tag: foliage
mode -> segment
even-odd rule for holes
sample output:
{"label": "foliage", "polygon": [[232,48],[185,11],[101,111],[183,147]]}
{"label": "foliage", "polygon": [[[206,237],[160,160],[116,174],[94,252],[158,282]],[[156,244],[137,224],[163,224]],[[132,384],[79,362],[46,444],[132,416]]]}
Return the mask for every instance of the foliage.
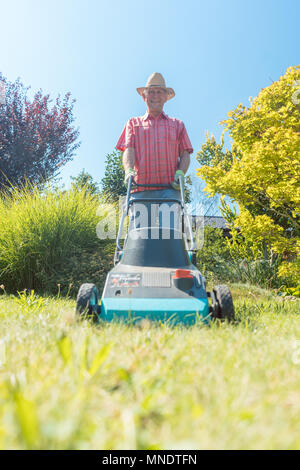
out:
{"label": "foliage", "polygon": [[105,166],[105,171],[104,176],[101,182],[102,190],[102,195],[110,202],[118,202],[120,196],[126,195],[126,187],[124,183],[124,178],[125,174],[122,163],[122,152],[118,151],[115,151],[111,153],[106,155]]}
{"label": "foliage", "polygon": [[223,150],[224,142],[224,131],[221,137],[221,144],[217,143],[212,133],[210,137],[208,131],[205,132],[206,138],[206,142],[202,146],[200,150],[197,154],[197,161],[203,166],[207,166],[213,168],[217,166],[221,168],[224,172],[228,172],[231,168],[234,161],[241,159],[242,153],[234,146],[232,146],[232,150],[227,149]]}
{"label": "foliage", "polygon": [[23,309],[24,313],[29,314],[35,313],[45,306],[47,301],[43,298],[37,295],[34,291],[35,290],[31,290],[28,293],[26,288],[23,292],[18,292],[18,298],[16,299],[16,303]]}
{"label": "foliage", "polygon": [[88,282],[96,284],[101,296],[107,274],[114,266],[113,262],[115,247],[115,240],[99,240],[97,239],[94,246],[88,249],[78,246],[59,268],[53,270],[48,274],[40,273],[40,280],[43,288],[42,291],[53,294],[57,292],[63,295],[69,295],[72,297],[76,296],[79,288],[81,284]]}
{"label": "foliage", "polygon": [[290,67],[280,79],[261,91],[256,99],[250,98],[250,108],[245,107],[241,104],[234,110],[228,113],[228,119],[222,122],[224,132],[228,132],[232,140],[232,152],[222,150],[223,140],[220,146],[207,136],[207,140],[198,155],[198,161],[204,165],[198,170],[198,175],[206,181],[206,191],[213,195],[217,193],[228,196],[238,203],[240,212],[233,225],[240,230],[243,236],[255,249],[263,243],[268,246],[269,253],[274,252],[282,257],[289,269],[280,268],[278,272],[280,276],[289,275],[291,283],[296,278],[299,266],[297,259],[299,255],[300,220],[300,195],[299,191],[300,173],[300,109],[299,100],[295,99],[296,85],[300,76],[300,66]]}
{"label": "foliage", "polygon": [[[28,289],[42,290],[54,294],[57,290],[57,284],[61,284],[65,293],[71,283],[77,288],[79,280],[88,282],[91,272],[83,272],[83,268],[93,264],[94,273],[103,274],[109,266],[108,258],[112,250],[101,260],[101,252],[111,247],[112,242],[98,239],[96,233],[97,222],[105,216],[105,206],[99,203],[99,197],[86,192],[85,190],[53,191],[47,189],[41,194],[38,189],[28,185],[20,189],[15,188],[0,200],[0,283],[9,291]],[[77,265],[73,260],[78,260]]]}
{"label": "foliage", "polygon": [[43,95],[42,90],[36,92],[32,101],[27,96],[28,89],[18,79],[13,83],[8,82],[4,77],[0,77],[6,88],[6,96],[5,103],[0,106],[0,185],[22,185],[27,178],[31,183],[38,184],[56,175],[60,167],[71,160],[80,143],[76,143],[79,133],[78,129],[74,128],[72,124],[74,120],[73,113],[73,107],[75,100],[70,100],[70,93],[65,94],[65,98],[57,97],[54,105],[50,108],[50,95]]}
{"label": "foliage", "polygon": [[[295,287],[298,283],[299,285],[300,275],[300,256],[298,255],[296,259],[293,261],[284,261],[279,268],[279,273],[280,277],[285,277],[289,279],[291,284]],[[298,253],[300,253],[300,241],[298,238],[297,243]]]}
{"label": "foliage", "polygon": [[74,315],[75,301],[48,297],[39,310],[29,315],[25,314],[26,306],[20,306],[12,296],[0,295],[1,363],[0,404],[0,449],[61,449],[68,450],[91,449],[117,450],[124,449],[272,449],[299,449],[300,383],[299,369],[300,349],[299,301],[277,296],[271,292],[249,286],[232,285],[236,314],[236,322],[186,328],[152,324],[145,324],[140,327],[114,323],[95,326],[86,321],[76,321]]}
{"label": "foliage", "polygon": [[239,259],[233,258],[228,264],[227,262],[224,270],[226,282],[239,282],[247,284],[250,283],[253,285],[259,286],[267,289],[270,288],[279,288],[282,284],[283,280],[278,277],[278,273],[279,259],[274,259],[268,260],[262,259],[250,260],[246,258],[244,259]]}
{"label": "foliage", "polygon": [[251,244],[246,243],[244,239],[241,240],[241,235],[238,231],[232,232],[232,238],[224,238],[221,229],[210,227],[205,227],[204,246],[197,252],[197,266],[208,282],[220,283],[229,282],[239,282],[248,283],[266,288],[279,288],[282,284],[282,279],[279,278],[277,273],[280,261],[277,256],[266,259],[259,257]]}
{"label": "foliage", "polygon": [[192,180],[190,176],[191,175],[187,175],[186,177],[185,175],[184,186],[184,199],[186,204],[191,203],[192,184]]}
{"label": "foliage", "polygon": [[92,195],[100,195],[100,189],[98,183],[96,183],[91,175],[83,169],[82,169],[80,173],[75,177],[71,177],[72,183],[72,188],[75,190],[79,190],[79,191],[83,189],[88,193]]}
{"label": "foliage", "polygon": [[226,265],[231,259],[231,255],[226,240],[223,236],[222,229],[206,226],[204,230],[204,243],[202,248],[197,253],[197,265],[201,272],[209,279],[220,279],[224,280],[228,278],[226,274],[227,270]]}
{"label": "foliage", "polygon": [[281,288],[278,293],[283,296],[285,297],[287,296],[291,296],[300,298],[300,284],[295,287],[291,288],[284,287],[286,286],[281,287]]}

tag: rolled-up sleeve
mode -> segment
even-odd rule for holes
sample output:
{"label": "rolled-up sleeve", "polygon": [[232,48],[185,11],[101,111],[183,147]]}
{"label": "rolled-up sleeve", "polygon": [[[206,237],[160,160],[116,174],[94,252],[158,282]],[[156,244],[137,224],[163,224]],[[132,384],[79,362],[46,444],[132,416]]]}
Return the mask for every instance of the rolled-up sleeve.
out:
{"label": "rolled-up sleeve", "polygon": [[134,129],[131,120],[129,120],[124,127],[121,135],[117,143],[116,148],[116,149],[121,151],[124,152],[126,148],[130,147],[134,148],[135,141],[134,140]]}
{"label": "rolled-up sleeve", "polygon": [[181,126],[181,127],[179,135],[179,153],[181,153],[184,151],[188,151],[189,153],[193,153],[193,148],[191,144],[190,140],[185,127],[184,123],[182,121]]}

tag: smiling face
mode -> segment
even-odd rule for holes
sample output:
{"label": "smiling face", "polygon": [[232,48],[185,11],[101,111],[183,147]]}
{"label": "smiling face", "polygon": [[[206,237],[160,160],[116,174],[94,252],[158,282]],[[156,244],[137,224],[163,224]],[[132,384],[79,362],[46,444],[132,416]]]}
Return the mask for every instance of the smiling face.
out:
{"label": "smiling face", "polygon": [[167,92],[164,88],[156,87],[154,88],[150,87],[144,91],[143,98],[146,103],[147,104],[149,113],[154,115],[158,115],[163,111],[163,107],[168,98],[168,96]]}

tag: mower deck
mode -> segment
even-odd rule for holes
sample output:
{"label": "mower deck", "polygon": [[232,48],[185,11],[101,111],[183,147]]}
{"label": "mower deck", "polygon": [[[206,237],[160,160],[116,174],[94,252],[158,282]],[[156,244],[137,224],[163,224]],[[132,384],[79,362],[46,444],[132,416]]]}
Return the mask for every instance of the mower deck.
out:
{"label": "mower deck", "polygon": [[[208,322],[209,317],[209,307],[206,293],[200,273],[194,266],[190,264],[189,269],[193,276],[193,285],[187,290],[181,290],[174,285],[174,278],[176,274],[176,269],[145,267],[120,264],[111,270],[107,278],[102,297],[101,308],[101,319],[105,321],[122,320],[130,318],[136,321],[146,318],[152,321],[164,321],[172,324],[176,323],[193,324],[200,321]],[[181,267],[186,270],[187,265]]]}

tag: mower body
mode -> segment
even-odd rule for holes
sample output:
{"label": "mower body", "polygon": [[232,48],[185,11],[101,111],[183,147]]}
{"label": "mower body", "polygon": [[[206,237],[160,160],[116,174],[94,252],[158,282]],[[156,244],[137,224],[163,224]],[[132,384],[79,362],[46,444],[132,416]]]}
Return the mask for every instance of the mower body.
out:
{"label": "mower body", "polygon": [[182,178],[180,182],[180,199],[167,199],[139,198],[137,203],[154,204],[174,203],[179,205],[181,223],[174,228],[170,225],[162,226],[152,226],[150,221],[146,226],[138,227],[134,226],[129,229],[122,248],[120,241],[124,222],[135,202],[130,193],[132,180],[131,176],[127,191],[126,203],[121,218],[116,242],[115,267],[108,273],[100,302],[98,298],[98,288],[93,284],[84,284],[80,287],[77,298],[76,312],[81,315],[86,313],[94,319],[106,322],[117,321],[130,321],[135,323],[145,319],[152,321],[165,322],[169,324],[179,324],[192,325],[196,323],[207,323],[213,318],[233,320],[234,316],[234,308],[231,294],[227,286],[215,286],[210,293],[206,291],[205,279],[194,264],[196,255],[195,244],[190,221],[185,217],[184,188]]}
{"label": "mower body", "polygon": [[186,324],[193,324],[200,321],[208,322],[209,316],[209,307],[207,294],[205,288],[205,280],[197,269],[191,262],[181,230],[168,229],[167,237],[164,229],[155,227],[148,227],[130,231],[124,246],[124,250],[120,260],[108,274],[101,299],[101,320],[108,321],[132,318],[134,320],[146,319],[166,322],[174,324],[180,322]]}

